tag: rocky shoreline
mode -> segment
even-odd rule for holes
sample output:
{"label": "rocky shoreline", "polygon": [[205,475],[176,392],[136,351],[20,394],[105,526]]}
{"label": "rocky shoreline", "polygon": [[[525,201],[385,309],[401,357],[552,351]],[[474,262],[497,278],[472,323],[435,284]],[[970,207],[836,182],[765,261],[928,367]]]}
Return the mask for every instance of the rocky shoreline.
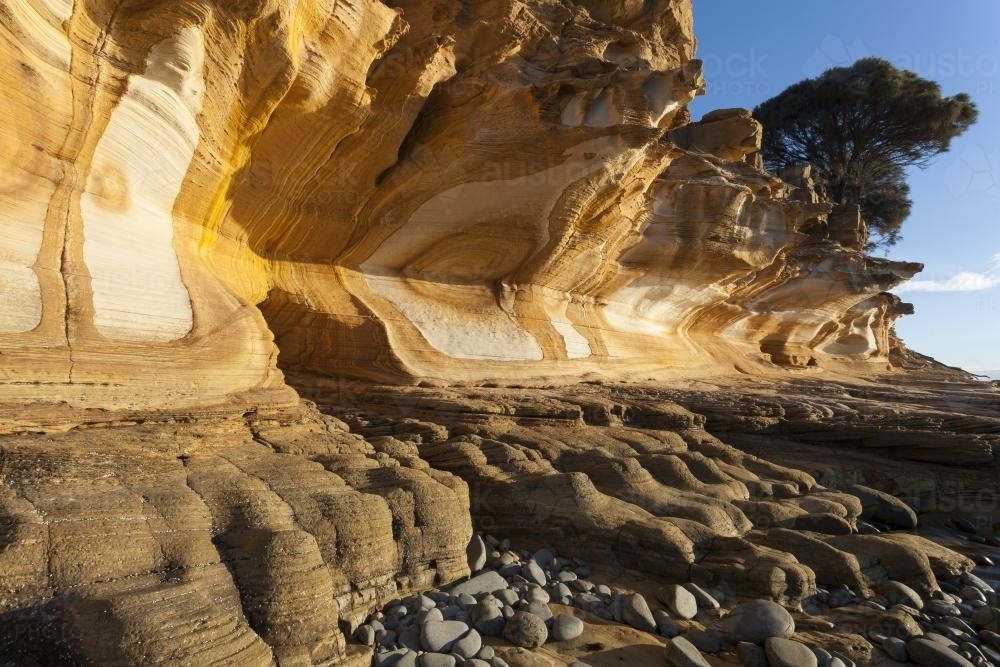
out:
{"label": "rocky shoreline", "polygon": [[[1,117],[0,256],[0,665],[353,666],[370,662],[375,642],[411,663],[481,660],[511,665],[730,664],[734,660],[806,663],[805,645],[861,665],[906,653],[915,660],[992,660],[994,592],[969,574],[994,564],[1000,486],[1000,389],[906,349],[892,327],[914,308],[889,292],[922,266],[865,255],[869,232],[857,206],[832,204],[804,166],[776,177],[761,166],[761,127],[745,109],[718,110],[693,123],[688,105],[705,87],[690,0],[351,0],[136,2],[0,2]],[[728,626],[751,608],[794,623],[769,636],[745,636]],[[505,583],[495,590],[444,590],[486,565]],[[470,564],[465,549],[474,534],[500,536],[518,547],[488,541]]]}
{"label": "rocky shoreline", "polygon": [[[231,413],[66,413],[56,426],[41,425],[0,436],[3,529],[0,658],[18,665],[100,663],[265,665],[302,659],[317,664],[363,664],[372,660],[372,648],[346,640],[382,610],[364,641],[387,643],[393,606],[413,619],[429,598],[448,623],[465,613],[484,644],[510,665],[659,663],[689,642],[710,665],[740,664],[739,646],[720,630],[737,605],[765,600],[789,611],[796,625],[790,640],[837,654],[858,664],[885,664],[904,640],[910,658],[919,659],[925,643],[910,641],[937,633],[973,656],[993,654],[982,616],[995,606],[993,557],[997,554],[995,468],[963,453],[992,450],[1000,422],[989,414],[996,389],[954,379],[947,394],[936,385],[801,379],[778,386],[705,380],[664,384],[595,382],[563,386],[343,386],[335,401],[280,410]],[[487,594],[517,612],[540,613],[549,640],[532,650],[507,642],[497,619]],[[497,570],[505,585],[495,591],[445,591],[483,566]],[[934,422],[933,442],[955,441],[952,459],[928,461],[922,442]],[[511,543],[487,540],[471,562],[465,548],[474,534],[503,536]],[[683,617],[682,590],[703,601],[692,618]],[[890,439],[911,441],[908,448],[888,447],[877,438],[879,424]],[[876,435],[829,442],[852,428]],[[481,613],[494,632],[475,627]],[[774,640],[772,652],[796,647]]]}
{"label": "rocky shoreline", "polygon": [[[691,583],[658,587],[651,606],[643,594],[589,581],[592,571],[584,561],[560,556],[550,548],[530,552],[513,548],[509,541],[475,534],[467,549],[471,578],[446,588],[436,588],[388,603],[354,631],[354,641],[374,649],[372,664],[378,667],[498,667],[550,663],[517,650],[546,646],[558,657],[568,648],[582,647],[601,661],[607,647],[588,632],[596,620],[615,622],[665,639],[662,664],[672,667],[710,667],[714,664],[738,664],[747,667],[854,667],[858,664],[910,664],[925,667],[986,667],[1000,664],[1000,613],[996,581],[987,581],[969,571],[923,596],[902,582],[889,579],[877,587],[879,592],[864,596],[844,586],[831,590],[820,589],[790,611],[770,600],[736,601],[719,588]],[[867,655],[824,647],[815,635],[797,639],[795,612],[800,628],[859,633],[872,644]],[[584,657],[569,662],[569,667],[592,667]],[[860,628],[851,612],[855,612],[867,621]]]}

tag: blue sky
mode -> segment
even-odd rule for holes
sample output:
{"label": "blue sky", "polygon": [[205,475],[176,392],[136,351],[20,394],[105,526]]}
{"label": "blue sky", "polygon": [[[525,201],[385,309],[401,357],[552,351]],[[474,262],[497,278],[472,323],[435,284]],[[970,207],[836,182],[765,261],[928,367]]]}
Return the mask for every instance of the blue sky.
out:
{"label": "blue sky", "polygon": [[900,319],[896,328],[910,347],[944,362],[974,371],[1000,371],[1000,3],[989,0],[884,0],[817,2],[798,0],[768,0],[764,2],[735,2],[728,0],[694,0],[698,53],[705,63],[706,93],[691,105],[694,120],[712,109],[754,106],[804,78],[814,76],[830,66],[848,64],[861,56],[879,56],[939,83],[945,96],[966,91],[979,107],[979,122],[951,144],[953,149],[925,170],[913,169],[909,175],[914,203],[912,215],[903,227],[903,240],[890,250],[889,258],[925,263],[924,273],[894,291],[916,305],[916,315]]}

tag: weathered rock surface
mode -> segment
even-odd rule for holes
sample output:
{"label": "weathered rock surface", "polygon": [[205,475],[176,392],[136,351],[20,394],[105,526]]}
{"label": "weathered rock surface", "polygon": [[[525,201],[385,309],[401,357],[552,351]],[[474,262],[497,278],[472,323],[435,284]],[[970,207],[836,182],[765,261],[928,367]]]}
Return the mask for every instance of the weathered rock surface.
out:
{"label": "weathered rock surface", "polygon": [[718,111],[689,126],[686,105],[703,87],[688,1],[656,0],[609,13],[604,3],[561,0],[464,4],[452,0],[337,3],[269,0],[251,10],[218,0],[200,0],[187,14],[155,1],[118,13],[109,0],[88,4],[4,2],[3,172],[9,175],[0,198],[0,271],[1,401],[49,402],[58,407],[149,408],[295,402],[282,376],[312,396],[336,392],[340,377],[376,380],[578,377],[587,371],[628,378],[649,368],[734,373],[785,367],[886,367],[891,349],[889,326],[906,308],[885,292],[920,266],[865,257],[850,239],[826,229],[831,206],[790,197],[791,188],[742,159],[758,147],[761,130],[745,110]]}
{"label": "weathered rock surface", "polygon": [[[863,510],[844,468],[924,509],[973,483],[984,487],[998,441],[997,392],[937,373],[890,336],[890,324],[909,309],[885,291],[920,267],[863,256],[863,227],[849,211],[833,211],[806,182],[789,185],[758,169],[751,156],[760,132],[745,112],[726,110],[689,125],[686,105],[702,85],[688,1],[458,3],[446,0],[138,3],[0,2],[1,69],[0,300],[0,662],[16,664],[335,664],[367,659],[344,642],[371,611],[405,593],[458,581],[483,562],[485,544],[465,551],[474,526],[489,525],[526,544],[566,549],[616,572],[643,571],[663,585],[703,581],[736,596],[796,603],[816,593],[817,576],[865,593],[892,578],[925,595],[971,569],[973,562],[918,535],[852,533]],[[497,593],[507,582],[491,571],[465,584],[465,594]],[[401,632],[391,659],[413,665],[421,637]],[[654,610],[630,609],[634,625],[678,630]],[[509,607],[476,618],[492,635],[519,613]],[[545,626],[529,621],[528,644],[544,640]],[[411,609],[448,628],[443,612]],[[427,653],[421,661],[452,664],[451,655]]]}
{"label": "weathered rock surface", "polygon": [[886,493],[861,485],[854,484],[850,487],[850,491],[860,499],[862,504],[862,511],[861,518],[882,523],[896,528],[911,529],[917,527],[917,518],[915,512],[902,501]]}
{"label": "weathered rock surface", "polygon": [[502,635],[514,645],[526,648],[535,648],[544,644],[548,637],[548,633],[545,622],[542,618],[529,612],[520,611],[507,621]]}
{"label": "weathered rock surface", "polygon": [[[459,580],[469,572],[466,548],[474,525],[485,523],[527,545],[554,547],[619,571],[638,570],[663,582],[715,581],[737,598],[766,597],[795,603],[815,594],[817,578],[863,593],[901,589],[896,580],[923,597],[972,569],[972,561],[915,534],[833,535],[767,527],[755,519],[760,511],[776,517],[834,512],[853,522],[861,508],[855,496],[816,486],[815,478],[729,446],[706,430],[704,418],[671,401],[671,397],[695,405],[701,394],[680,395],[675,388],[581,385],[574,388],[375,388],[357,405],[324,406],[350,424],[307,408],[234,417],[146,418],[145,424],[96,424],[48,434],[12,434],[0,438],[5,483],[0,505],[5,521],[3,619],[41,634],[67,625],[87,629],[54,644],[0,643],[0,654],[14,662],[79,660],[167,663],[178,655],[243,664],[307,652],[318,660],[345,661],[349,656],[338,627],[355,628],[374,608],[408,591]],[[491,569],[458,586],[459,594],[500,592],[508,583]],[[469,609],[471,623],[487,634],[499,634],[505,622],[499,610],[479,616]],[[938,468],[939,490],[988,472]],[[763,633],[735,635],[761,642],[766,634],[790,632],[790,617]],[[807,446],[785,440],[784,450],[808,466]],[[198,636],[178,654],[173,637]],[[900,621],[876,617],[861,622],[887,627]],[[871,464],[882,474],[892,470],[891,460]],[[200,619],[210,619],[212,632],[198,631]],[[739,440],[736,430],[719,434]],[[912,461],[902,469],[916,475]]]}

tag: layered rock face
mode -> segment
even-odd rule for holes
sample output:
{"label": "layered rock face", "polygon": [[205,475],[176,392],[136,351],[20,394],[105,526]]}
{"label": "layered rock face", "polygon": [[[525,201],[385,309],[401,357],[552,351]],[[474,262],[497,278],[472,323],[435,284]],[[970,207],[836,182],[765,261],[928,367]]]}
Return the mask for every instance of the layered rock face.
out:
{"label": "layered rock face", "polygon": [[[193,416],[82,424],[64,433],[6,435],[0,439],[0,573],[0,660],[14,664],[226,665],[363,664],[372,652],[344,641],[371,611],[408,593],[454,582],[468,573],[465,548],[474,529],[514,538],[528,548],[553,547],[594,564],[596,581],[625,586],[636,575],[661,583],[702,582],[734,599],[773,598],[794,608],[822,588],[845,585],[865,596],[897,580],[926,596],[973,567],[972,560],[909,531],[858,534],[859,520],[878,511],[847,491],[860,479],[904,496],[922,511],[933,511],[989,488],[1000,429],[995,398],[956,386],[949,395],[930,385],[879,394],[869,383],[791,382],[775,388],[698,383],[688,386],[586,384],[560,389],[346,387],[323,408],[344,422],[307,407],[228,418]],[[812,643],[853,646],[859,662],[873,649],[858,627],[893,628],[899,613],[855,608],[838,627],[816,626]],[[904,516],[875,515],[900,527],[912,526]],[[880,443],[877,422],[890,427],[895,438]],[[916,419],[900,418],[899,401],[912,405]],[[768,461],[791,461],[810,473]],[[973,521],[992,521],[986,507]]]}
{"label": "layered rock face", "polygon": [[760,130],[746,112],[720,112],[689,126],[686,105],[702,86],[688,3],[518,2],[311,2],[157,4],[5,2],[4,184],[0,332],[5,352],[0,391],[9,400],[57,400],[80,406],[153,407],[227,402],[291,402],[276,364],[302,384],[333,373],[374,379],[618,375],[662,367],[730,372],[738,367],[887,362],[889,325],[902,310],[884,291],[920,267],[863,257],[858,231],[798,187],[789,187],[742,158],[755,151]]}
{"label": "layered rock face", "polygon": [[[908,307],[885,291],[920,267],[868,258],[858,212],[825,204],[804,170],[776,179],[754,160],[760,129],[743,110],[722,110],[691,124],[685,107],[702,86],[688,1],[533,0],[529,2],[379,1],[140,2],[0,0],[0,164],[0,545],[0,660],[20,664],[342,664],[370,658],[344,641],[365,615],[396,596],[457,580],[468,572],[464,549],[474,528],[569,550],[621,576],[639,570],[668,582],[703,580],[741,597],[771,597],[793,606],[821,586],[847,583],[862,593],[895,578],[925,593],[972,567],[971,561],[912,534],[858,535],[861,503],[846,491],[855,478],[816,465],[826,447],[906,453],[912,464],[986,466],[997,444],[996,397],[941,383],[904,391],[919,419],[900,418],[887,385],[806,383],[776,391],[737,383],[732,376],[816,367],[855,374],[918,361],[890,337],[890,325]],[[920,470],[888,476],[888,459],[850,464],[886,487],[907,483],[922,503],[933,503],[942,490],[915,486]],[[628,384],[618,379],[714,376],[716,385]],[[766,461],[776,441],[814,474]]]}
{"label": "layered rock face", "polygon": [[[390,599],[400,590],[425,588],[466,574],[465,547],[470,535],[467,486],[457,477],[416,465],[404,467],[382,459],[360,436],[348,434],[342,423],[315,415],[271,415],[271,420],[154,423],[101,430],[98,440],[83,431],[56,438],[10,437],[3,442],[4,489],[0,502],[3,532],[0,568],[4,574],[0,655],[16,664],[229,664],[234,665],[323,664],[350,659],[339,623],[352,624],[378,601]],[[267,440],[280,421],[280,441]]]}

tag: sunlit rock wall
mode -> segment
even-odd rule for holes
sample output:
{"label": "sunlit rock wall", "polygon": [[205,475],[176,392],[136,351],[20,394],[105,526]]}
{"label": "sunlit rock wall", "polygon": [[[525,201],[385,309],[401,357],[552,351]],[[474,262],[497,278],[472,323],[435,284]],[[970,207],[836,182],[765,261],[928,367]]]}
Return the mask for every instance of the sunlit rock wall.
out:
{"label": "sunlit rock wall", "polygon": [[690,373],[888,363],[890,324],[905,308],[885,291],[920,267],[864,257],[863,223],[809,195],[808,184],[787,185],[754,166],[759,129],[746,112],[726,109],[690,126],[686,106],[703,88],[688,2],[539,1],[474,3],[400,1],[128,2],[0,1],[2,75],[0,216],[6,233],[0,237],[0,399],[105,407],[157,407],[294,400],[283,376],[299,387],[343,375],[383,380],[511,378],[677,372]]}

